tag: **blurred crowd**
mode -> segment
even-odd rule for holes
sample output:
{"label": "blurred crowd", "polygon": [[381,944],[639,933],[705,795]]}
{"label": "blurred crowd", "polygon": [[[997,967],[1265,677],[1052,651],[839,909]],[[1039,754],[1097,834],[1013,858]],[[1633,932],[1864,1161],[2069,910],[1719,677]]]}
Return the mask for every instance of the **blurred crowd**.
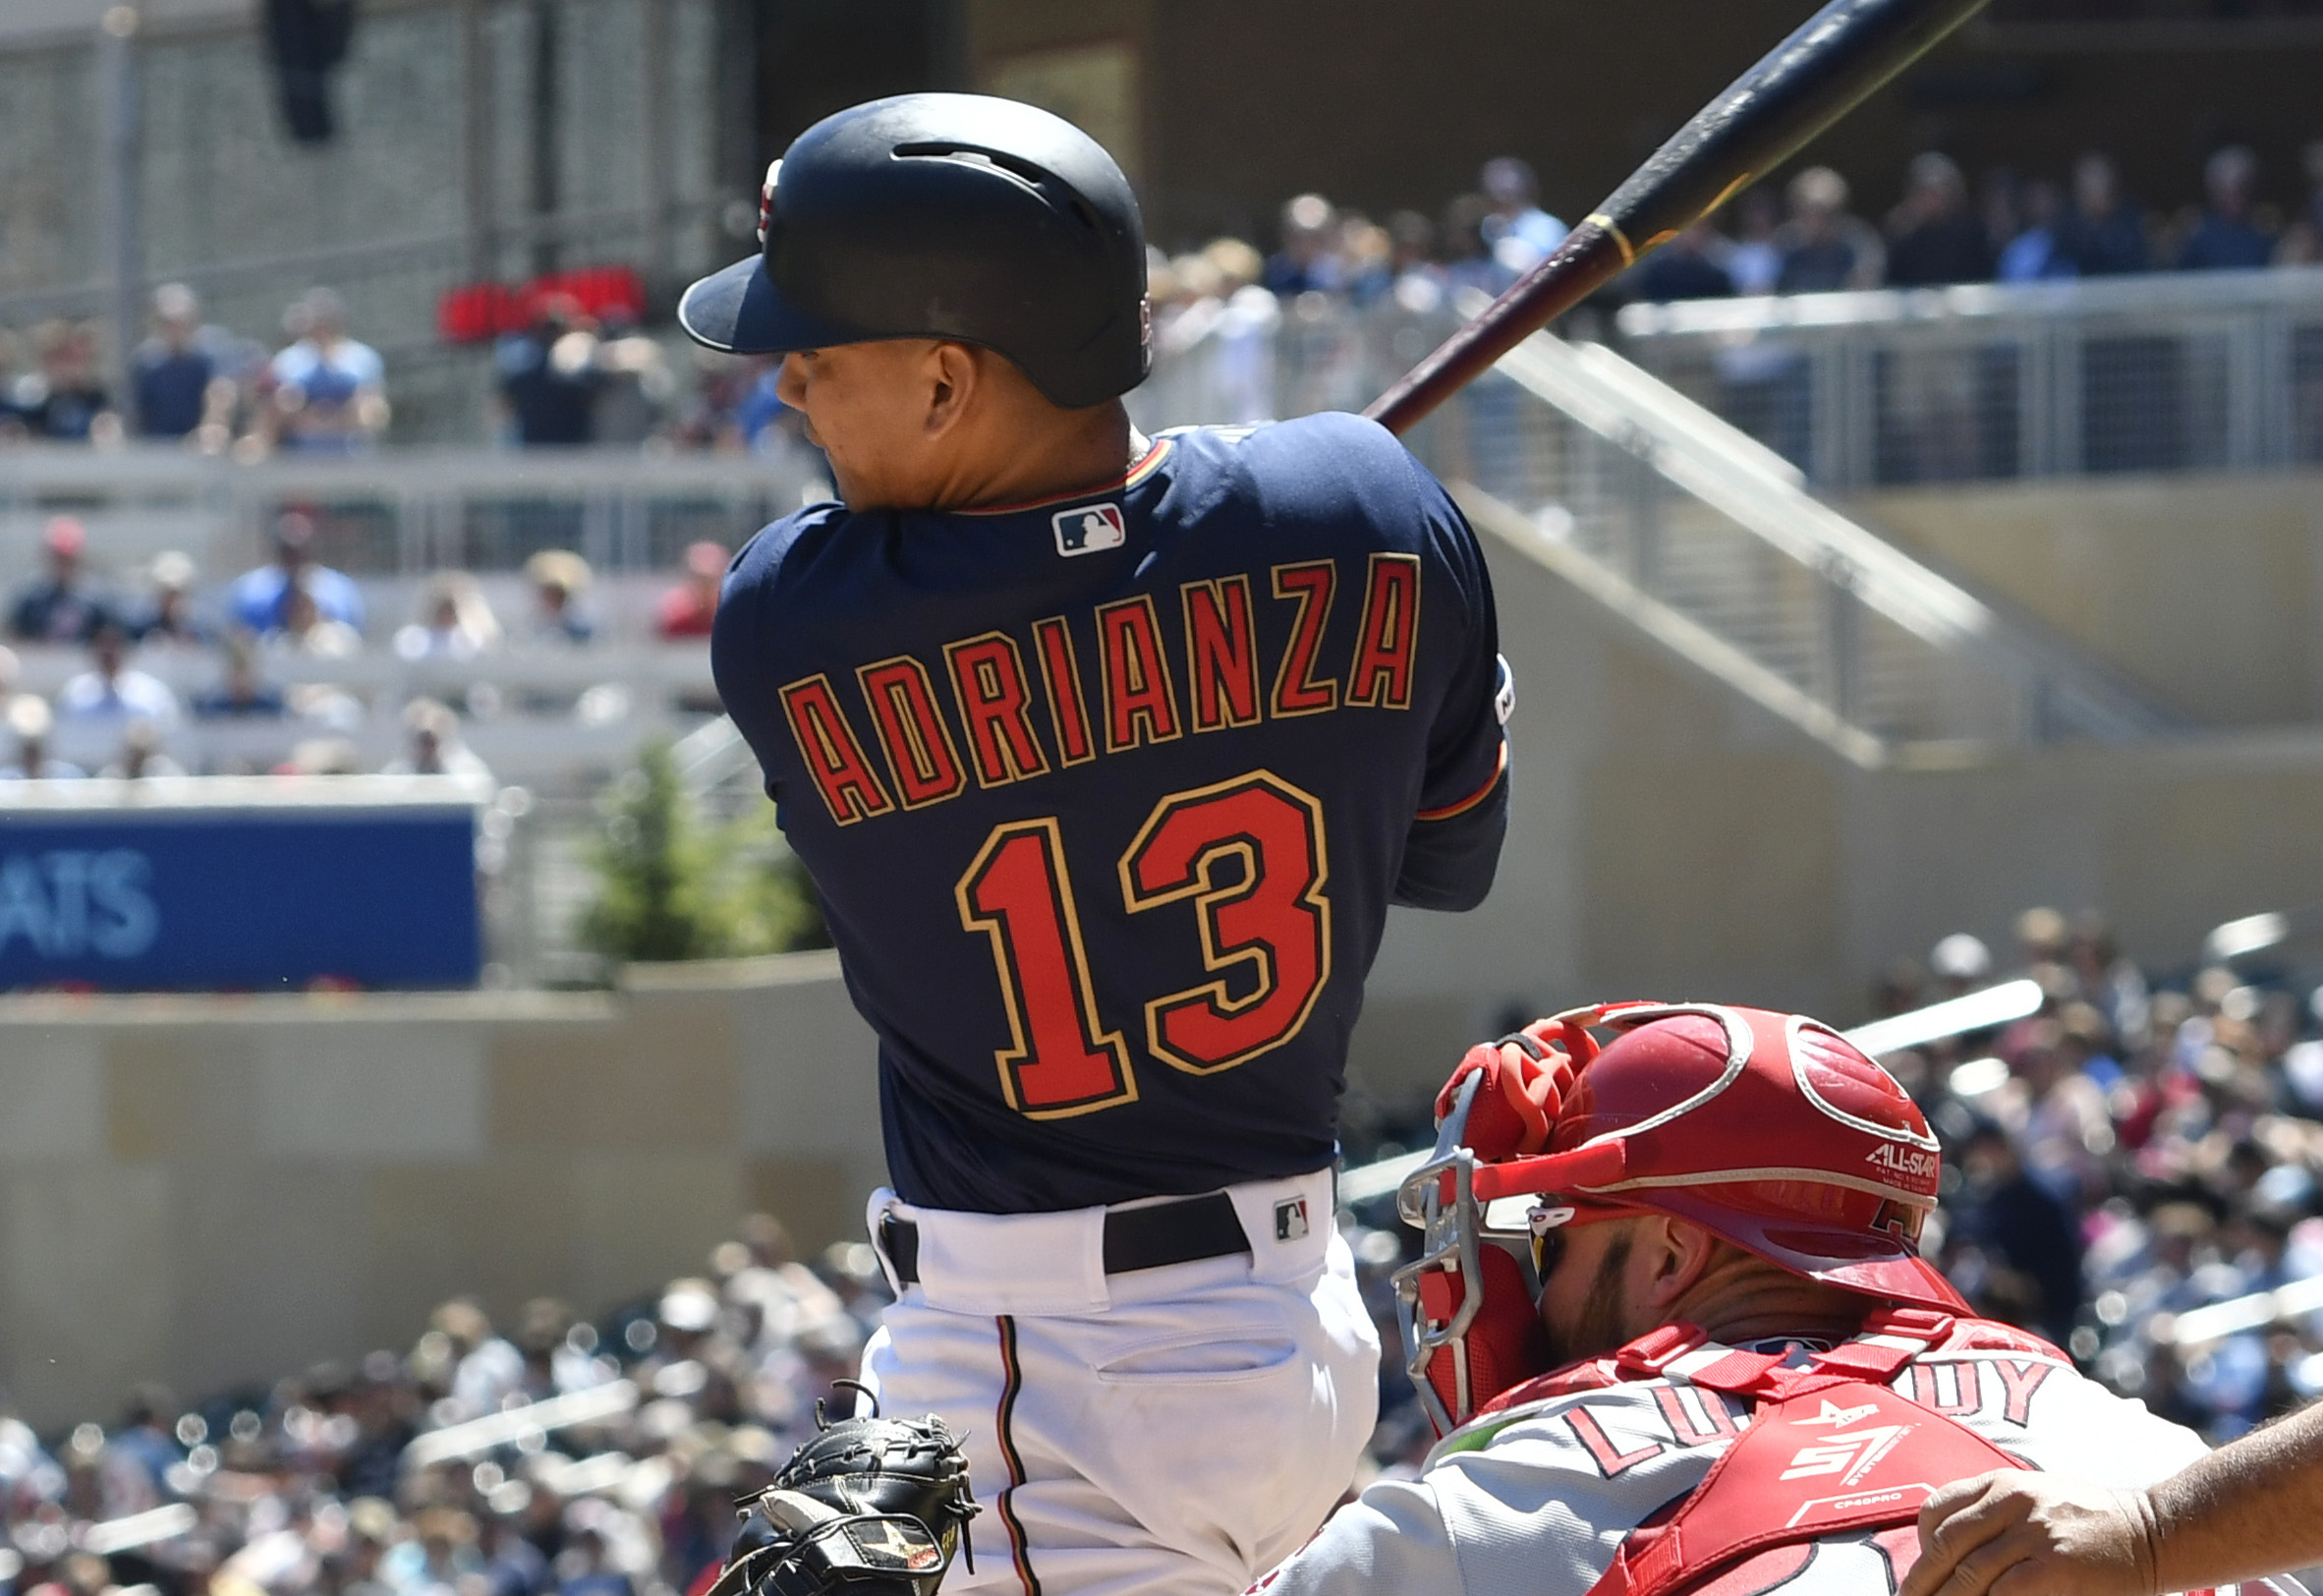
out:
{"label": "blurred crowd", "polygon": [[839,1246],[803,1265],[778,1221],[761,1214],[710,1254],[708,1271],[592,1322],[552,1299],[528,1301],[503,1329],[473,1299],[442,1304],[408,1351],[381,1350],[183,1406],[155,1386],[134,1392],[110,1429],[90,1421],[44,1439],[18,1418],[0,1419],[0,1586],[20,1596],[672,1596],[698,1588],[732,1540],[735,1501],[760,1489],[814,1427],[817,1404],[852,1372],[887,1292],[868,1245]]}
{"label": "blurred crowd", "polygon": [[[148,334],[130,356],[126,393],[109,388],[99,326],[89,320],[49,319],[23,331],[0,326],[0,444],[16,441],[114,444],[131,439],[183,444],[201,453],[252,461],[279,452],[346,456],[376,445],[391,420],[387,366],[378,351],[350,333],[346,304],[332,288],[312,288],[286,308],[275,346],[205,320],[199,297],[183,283],[156,288],[148,307]],[[593,316],[570,295],[548,294],[534,302],[526,326],[499,337],[493,349],[496,441],[526,447],[607,444],[687,450],[776,451],[798,447],[796,420],[781,427],[769,362],[744,362],[700,351],[690,370],[674,369],[662,344],[641,330],[634,315],[617,308]]]}
{"label": "blurred crowd", "polygon": [[329,288],[311,289],[286,310],[277,348],[204,322],[197,294],[181,283],[158,287],[150,304],[150,335],[130,354],[128,393],[108,389],[97,329],[92,322],[49,319],[23,333],[0,327],[0,440],[115,443],[127,437],[184,441],[202,450],[254,459],[277,449],[340,455],[367,449],[382,434],[390,419],[384,364],[376,351],[349,334],[345,303]]}
{"label": "blurred crowd", "polygon": [[[2251,1322],[2213,1336],[2188,1312],[2323,1276],[2323,991],[2308,995],[2280,974],[2261,978],[2218,964],[2158,984],[2118,951],[2101,917],[2037,908],[2018,919],[2018,966],[2043,992],[2041,1010],[1997,1032],[1887,1060],[1921,1101],[1947,1149],[1945,1205],[1933,1246],[1953,1281],[1985,1313],[2039,1331],[2114,1387],[2219,1441],[2323,1391],[2323,1312],[2252,1313]],[[1957,935],[1938,943],[1925,968],[1899,968],[1887,983],[1881,1006],[1898,1010],[1990,984],[1998,971],[1982,942]]]}
{"label": "blurred crowd", "polygon": [[[1717,220],[1692,227],[1617,281],[1608,299],[1671,300],[2323,263],[2323,140],[2302,150],[2303,201],[2289,207],[2266,200],[2258,157],[2245,145],[2219,147],[2201,168],[2199,200],[2149,205],[2127,191],[2110,158],[2094,151],[2054,177],[1996,166],[1974,181],[1952,156],[1930,150],[1907,163],[1896,201],[1878,220],[1864,213],[1845,177],[1823,165],[1745,192]],[[96,325],[57,318],[23,331],[0,327],[0,441],[183,440],[201,451],[254,460],[277,450],[347,454],[371,446],[390,421],[387,372],[379,353],[349,333],[345,303],[328,287],[310,290],[285,310],[275,346],[207,323],[192,289],[168,283],[152,295],[149,336],[132,353],[128,393],[109,392]],[[1534,170],[1506,155],[1484,163],[1475,191],[1455,197],[1438,216],[1403,208],[1379,221],[1307,193],[1282,205],[1273,254],[1230,236],[1173,256],[1154,251],[1151,278],[1160,355],[1215,335],[1273,330],[1286,308],[1390,305],[1419,315],[1453,303],[1467,290],[1496,295],[1556,248],[1568,224],[1543,207]],[[691,352],[679,362],[624,309],[590,315],[570,295],[544,294],[531,306],[529,324],[496,342],[494,428],[500,442],[529,447],[611,444],[697,451],[784,453],[805,448],[799,424],[775,394],[778,360]]]}
{"label": "blurred crowd", "polygon": [[[553,701],[508,703],[488,679],[466,682],[450,700],[419,696],[399,705],[368,703],[349,664],[370,650],[410,665],[470,661],[504,651],[587,652],[603,636],[588,561],[569,549],[538,549],[524,563],[525,611],[503,620],[475,574],[440,570],[419,583],[409,620],[372,628],[363,586],[317,557],[317,517],[295,509],[277,517],[268,561],[220,584],[205,584],[192,557],[165,551],[123,580],[104,574],[78,520],[52,517],[41,538],[41,568],[7,597],[0,658],[0,779],[188,774],[175,753],[190,722],[276,731],[242,743],[277,751],[253,766],[226,754],[192,773],[354,773],[364,769],[354,736],[374,713],[400,713],[404,744],[385,773],[490,774],[461,736],[463,719],[510,712],[562,713],[593,725],[618,719],[630,710],[629,687],[613,679]],[[707,540],[684,550],[682,575],[658,596],[650,618],[651,635],[669,642],[708,637],[730,551]],[[20,680],[27,658],[78,650],[85,664],[44,698]]]}
{"label": "blurred crowd", "polygon": [[[2222,146],[2202,168],[2202,200],[2171,209],[2149,207],[2125,191],[2115,164],[2103,153],[2087,153],[2062,180],[1995,167],[1975,185],[1953,157],[1930,150],[1907,164],[1897,202],[1876,222],[1859,213],[1848,181],[1827,165],[1805,168],[1782,185],[1749,189],[1718,219],[1680,235],[1617,282],[1615,297],[1657,301],[1994,281],[2016,282],[2160,271],[2323,263],[2323,140],[2302,152],[2307,200],[2294,210],[2261,201],[2259,161],[2247,146]],[[1155,264],[1154,295],[1159,317],[1264,314],[1241,290],[1260,287],[1279,305],[1312,294],[1365,308],[1388,300],[1409,313],[1429,313],[1465,288],[1497,295],[1554,250],[1569,227],[1542,207],[1533,168],[1513,156],[1486,162],[1476,191],[1454,198],[1438,218],[1406,208],[1378,221],[1308,193],[1283,205],[1272,256],[1231,238]]]}

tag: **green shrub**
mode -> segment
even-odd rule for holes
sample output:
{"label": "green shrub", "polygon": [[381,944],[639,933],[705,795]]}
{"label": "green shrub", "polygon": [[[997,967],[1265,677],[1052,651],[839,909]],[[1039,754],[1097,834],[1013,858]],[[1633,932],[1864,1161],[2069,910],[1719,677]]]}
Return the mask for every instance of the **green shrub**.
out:
{"label": "green shrub", "polygon": [[770,805],[756,805],[744,817],[724,826],[706,826],[683,789],[666,742],[642,749],[637,768],[621,776],[606,793],[603,824],[589,852],[600,891],[579,927],[583,945],[619,961],[662,961],[744,955],[829,945],[819,909],[802,867],[783,842]]}

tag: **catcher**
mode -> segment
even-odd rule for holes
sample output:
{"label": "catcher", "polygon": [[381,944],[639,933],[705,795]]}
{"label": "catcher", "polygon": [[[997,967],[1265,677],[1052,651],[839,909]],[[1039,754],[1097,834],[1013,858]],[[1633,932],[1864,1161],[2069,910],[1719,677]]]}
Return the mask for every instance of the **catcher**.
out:
{"label": "catcher", "polygon": [[[1978,1320],[1915,1245],[1936,1195],[1941,1154],[1918,1110],[1890,1076],[1834,1031],[1805,1017],[1716,1004],[1627,1004],[1573,1011],[1468,1054],[1440,1101],[1446,1143],[1405,1188],[1406,1212],[1428,1222],[1428,1251],[1400,1277],[1409,1366],[1446,1433],[1417,1480],[1377,1483],[1260,1586],[1275,1596],[1383,1590],[1570,1596],[1892,1592],[1917,1557],[1916,1513],[1936,1487],[1993,1470],[2066,1469],[2104,1486],[2141,1487],[2203,1454],[2200,1439],[2083,1379],[2058,1350],[2018,1329]],[[1485,1219],[1495,1199],[1526,1199],[1539,1306],[1514,1255],[1492,1244]]]}

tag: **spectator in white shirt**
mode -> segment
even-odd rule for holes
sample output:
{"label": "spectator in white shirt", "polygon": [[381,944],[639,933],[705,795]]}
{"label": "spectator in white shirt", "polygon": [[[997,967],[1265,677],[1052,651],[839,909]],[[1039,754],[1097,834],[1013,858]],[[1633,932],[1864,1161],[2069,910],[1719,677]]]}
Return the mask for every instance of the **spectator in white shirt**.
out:
{"label": "spectator in white shirt", "polygon": [[77,735],[100,730],[110,741],[131,721],[142,718],[165,735],[176,726],[181,712],[175,695],[161,679],[128,664],[128,641],[121,624],[109,618],[99,626],[91,642],[94,667],[70,678],[56,696],[56,716]]}
{"label": "spectator in white shirt", "polygon": [[409,754],[384,766],[383,774],[442,774],[490,778],[490,770],[481,757],[466,747],[460,736],[458,717],[447,706],[429,698],[413,699],[404,712],[404,721],[411,738]]}
{"label": "spectator in white shirt", "polygon": [[418,620],[399,629],[393,640],[398,656],[414,660],[427,658],[466,659],[500,646],[503,632],[475,577],[464,571],[442,571],[430,576],[421,590],[417,606]]}

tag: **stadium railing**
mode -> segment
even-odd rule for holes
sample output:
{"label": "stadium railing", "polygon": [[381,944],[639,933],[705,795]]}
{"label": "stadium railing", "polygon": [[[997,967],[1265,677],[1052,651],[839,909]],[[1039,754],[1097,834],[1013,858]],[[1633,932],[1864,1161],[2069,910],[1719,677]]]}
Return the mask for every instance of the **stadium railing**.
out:
{"label": "stadium railing", "polygon": [[[415,697],[433,697],[463,712],[463,740],[498,776],[552,791],[585,790],[604,773],[627,765],[644,740],[682,738],[714,713],[715,697],[705,641],[649,644],[610,643],[586,649],[513,647],[465,658],[403,659],[385,649],[339,659],[260,652],[260,677],[295,701],[284,714],[182,716],[163,741],[165,752],[194,773],[266,770],[289,760],[302,743],[340,739],[363,769],[373,770],[403,752],[409,740],[399,712]],[[185,709],[220,687],[226,669],[222,656],[211,651],[144,650],[131,661],[171,688]],[[94,769],[119,749],[119,719],[81,723],[66,715],[59,720],[51,745],[57,757]],[[20,648],[20,689],[50,697],[89,664],[83,650]],[[313,704],[317,689],[331,690],[330,702]]]}
{"label": "stadium railing", "polygon": [[2265,468],[2323,463],[2323,267],[2166,274],[2069,281],[1628,305],[1615,320],[1620,347],[1638,364],[1803,469],[1820,490],[1846,490],[1919,483]]}
{"label": "stadium railing", "polygon": [[0,449],[0,574],[13,579],[32,568],[40,525],[52,514],[73,514],[88,525],[90,558],[119,566],[174,547],[192,554],[212,574],[229,573],[262,561],[269,527],[283,511],[304,510],[316,520],[318,557],[357,576],[424,573],[438,569],[513,571],[540,547],[573,548],[600,572],[671,570],[687,543],[704,539],[731,545],[825,489],[821,461],[803,446],[764,455],[671,454],[608,447],[532,450],[395,448],[348,457],[281,453],[252,464],[153,445],[105,449],[48,444]]}

